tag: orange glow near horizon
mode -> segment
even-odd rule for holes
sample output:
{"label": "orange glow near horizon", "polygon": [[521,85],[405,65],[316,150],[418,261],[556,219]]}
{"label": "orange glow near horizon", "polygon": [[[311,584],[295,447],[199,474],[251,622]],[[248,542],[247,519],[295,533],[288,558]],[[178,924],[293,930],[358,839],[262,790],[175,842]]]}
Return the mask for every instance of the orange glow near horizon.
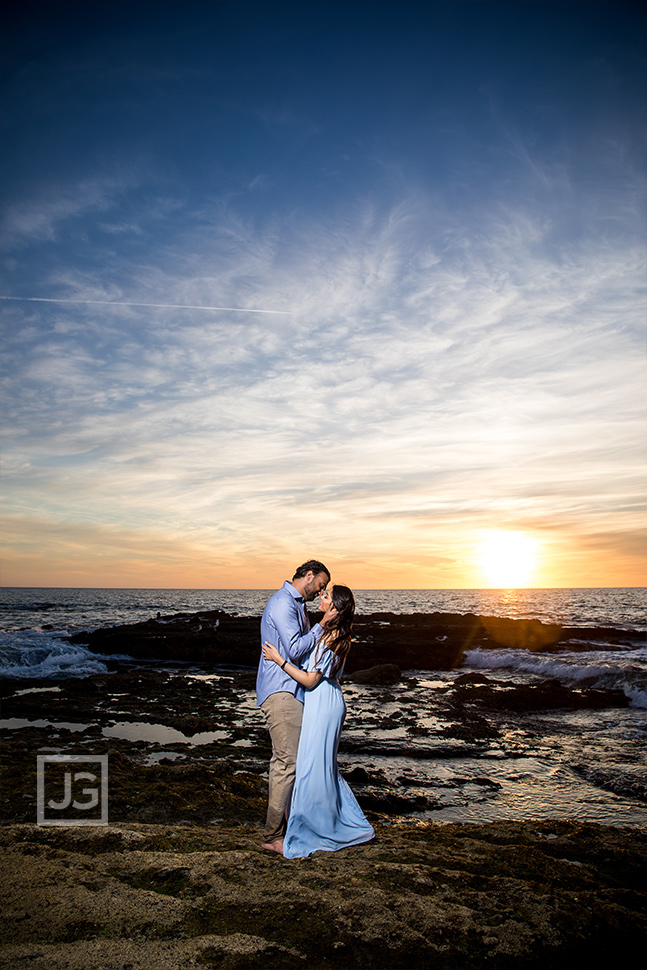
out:
{"label": "orange glow near horizon", "polygon": [[171,535],[150,529],[137,532],[97,525],[49,528],[41,519],[32,531],[21,521],[23,537],[6,529],[4,549],[0,549],[1,586],[193,589],[277,589],[306,558],[318,558],[332,570],[333,580],[357,589],[424,589],[645,587],[644,560],[637,542],[620,544],[616,536],[583,536],[565,529],[505,528],[474,528],[471,523],[462,528],[453,521],[446,527],[432,523],[427,530],[402,528],[399,522],[397,536],[378,530],[370,537],[360,529],[343,538],[274,541],[266,535],[258,537],[258,552],[218,544],[217,538]]}

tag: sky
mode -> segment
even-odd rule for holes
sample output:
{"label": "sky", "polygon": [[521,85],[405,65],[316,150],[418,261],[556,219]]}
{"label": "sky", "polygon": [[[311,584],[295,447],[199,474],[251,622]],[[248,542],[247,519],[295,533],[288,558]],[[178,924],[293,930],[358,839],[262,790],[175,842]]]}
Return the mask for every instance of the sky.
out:
{"label": "sky", "polygon": [[283,2],[22,0],[5,12],[3,30],[0,289],[2,332],[2,585],[273,589],[310,557],[325,562],[335,580],[359,588],[597,587],[645,585],[646,390],[645,11],[640,3],[451,0],[447,2]]}

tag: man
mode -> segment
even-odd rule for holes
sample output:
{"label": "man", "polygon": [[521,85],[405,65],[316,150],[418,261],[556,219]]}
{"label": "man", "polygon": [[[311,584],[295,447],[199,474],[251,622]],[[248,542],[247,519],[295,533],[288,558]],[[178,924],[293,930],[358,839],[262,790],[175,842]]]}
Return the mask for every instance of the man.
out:
{"label": "man", "polygon": [[[272,742],[272,758],[270,763],[268,804],[263,847],[278,852],[286,827],[286,814],[295,778],[296,758],[302,719],[304,690],[299,684],[285,673],[279,664],[267,661],[261,656],[257,678],[257,705],[265,714]],[[285,581],[282,587],[269,599],[261,620],[261,643],[269,642],[276,647],[285,660],[298,665],[312,650],[335,611],[332,605],[320,621],[311,628],[305,606],[324,590],[330,580],[329,570],[320,561],[310,560],[297,569],[291,581]]]}

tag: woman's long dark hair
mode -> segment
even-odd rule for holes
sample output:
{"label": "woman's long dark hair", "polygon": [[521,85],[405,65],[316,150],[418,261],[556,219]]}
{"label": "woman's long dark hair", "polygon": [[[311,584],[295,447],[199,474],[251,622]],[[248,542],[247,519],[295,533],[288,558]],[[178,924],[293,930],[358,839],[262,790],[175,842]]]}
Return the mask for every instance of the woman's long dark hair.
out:
{"label": "woman's long dark hair", "polygon": [[341,669],[349,652],[351,643],[351,633],[355,609],[355,601],[352,591],[346,586],[334,584],[332,588],[332,602],[337,614],[326,627],[322,640],[325,647],[336,655],[329,676],[333,679]]}

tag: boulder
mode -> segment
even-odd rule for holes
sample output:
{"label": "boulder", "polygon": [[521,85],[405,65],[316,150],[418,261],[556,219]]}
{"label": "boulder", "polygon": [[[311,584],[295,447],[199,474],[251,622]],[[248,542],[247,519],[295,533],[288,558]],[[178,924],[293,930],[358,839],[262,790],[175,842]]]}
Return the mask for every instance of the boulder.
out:
{"label": "boulder", "polygon": [[399,667],[394,664],[383,664],[362,670],[356,671],[348,677],[352,682],[360,684],[377,685],[385,685],[397,683],[401,680],[401,672]]}

